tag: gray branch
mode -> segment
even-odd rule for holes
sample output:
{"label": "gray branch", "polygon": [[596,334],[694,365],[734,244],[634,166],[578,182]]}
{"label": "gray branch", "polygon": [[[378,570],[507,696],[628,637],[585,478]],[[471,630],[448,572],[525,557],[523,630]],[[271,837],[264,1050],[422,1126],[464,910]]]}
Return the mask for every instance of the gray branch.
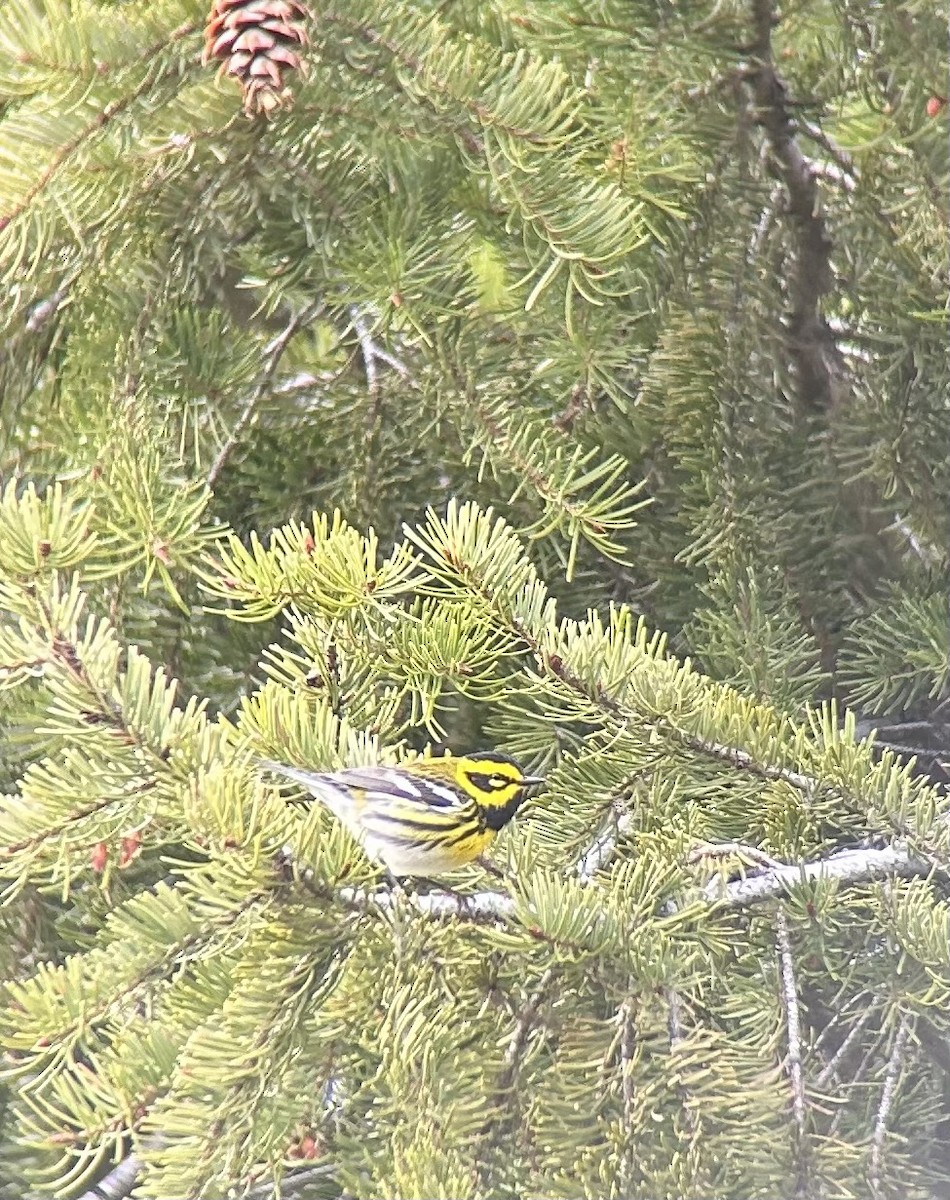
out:
{"label": "gray branch", "polygon": [[80,1196],[77,1200],[126,1200],[136,1185],[142,1164],[134,1154],[123,1159],[99,1182]]}
{"label": "gray branch", "polygon": [[778,866],[748,878],[724,883],[719,880],[712,880],[703,891],[707,899],[720,902],[730,909],[739,909],[781,897],[798,884],[824,880],[837,882],[840,886],[857,886],[896,875],[906,877],[929,874],[932,864],[913,856],[905,845],[899,844],[881,849],[844,850],[814,861]]}
{"label": "gray branch", "polygon": [[776,19],[774,0],[752,0],[755,33],[754,64],[746,76],[752,88],[760,122],[764,129],[777,174],[789,198],[785,209],[795,243],[789,282],[791,305],[787,325],[790,358],[795,367],[800,400],[808,407],[828,408],[840,387],[841,361],[833,335],[820,310],[821,299],[832,287],[831,250],[814,166],[803,153],[796,138],[798,126],[791,116],[786,87],[776,68],[772,49],[772,29]]}
{"label": "gray branch", "polygon": [[783,910],[780,906],[776,916],[776,938],[782,987],[782,998],[786,1019],[788,1050],[786,1060],[788,1074],[792,1089],[792,1108],[799,1144],[805,1132],[806,1106],[802,1056],[801,1023],[793,955],[787,921]]}
{"label": "gray branch", "polygon": [[876,1118],[871,1148],[869,1170],[869,1181],[872,1193],[875,1197],[881,1194],[881,1173],[888,1120],[895,1096],[901,1068],[903,1064],[904,1049],[910,1032],[910,1019],[905,1016],[901,1021],[895,1036]]}
{"label": "gray branch", "polygon": [[[843,850],[812,862],[777,864],[747,878],[729,881],[714,878],[702,889],[702,896],[707,902],[731,910],[739,910],[784,897],[799,884],[826,880],[842,887],[858,886],[893,876],[910,877],[930,874],[935,864],[912,855],[905,845],[897,844],[888,848]],[[344,904],[363,911],[370,909],[385,913],[400,905],[408,905],[424,916],[438,920],[459,919],[477,922],[497,922],[511,920],[517,912],[517,900],[503,892],[483,891],[465,895],[447,890],[421,893],[384,889],[371,892],[347,887],[336,894]]]}

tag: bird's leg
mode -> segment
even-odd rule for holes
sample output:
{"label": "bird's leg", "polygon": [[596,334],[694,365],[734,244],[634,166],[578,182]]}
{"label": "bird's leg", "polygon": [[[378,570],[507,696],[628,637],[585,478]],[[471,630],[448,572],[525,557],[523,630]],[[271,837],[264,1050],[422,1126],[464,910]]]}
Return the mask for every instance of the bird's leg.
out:
{"label": "bird's leg", "polygon": [[509,874],[490,860],[484,854],[478,856],[474,861],[484,870],[489,874],[498,879],[509,882],[511,878]]}

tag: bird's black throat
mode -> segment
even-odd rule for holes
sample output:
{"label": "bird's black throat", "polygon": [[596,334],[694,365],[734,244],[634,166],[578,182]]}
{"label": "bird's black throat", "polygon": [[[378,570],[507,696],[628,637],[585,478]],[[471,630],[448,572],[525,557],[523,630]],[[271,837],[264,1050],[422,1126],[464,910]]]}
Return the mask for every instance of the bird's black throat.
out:
{"label": "bird's black throat", "polygon": [[497,833],[510,821],[524,801],[525,797],[523,793],[519,793],[505,804],[497,806],[487,806],[482,809],[485,827]]}

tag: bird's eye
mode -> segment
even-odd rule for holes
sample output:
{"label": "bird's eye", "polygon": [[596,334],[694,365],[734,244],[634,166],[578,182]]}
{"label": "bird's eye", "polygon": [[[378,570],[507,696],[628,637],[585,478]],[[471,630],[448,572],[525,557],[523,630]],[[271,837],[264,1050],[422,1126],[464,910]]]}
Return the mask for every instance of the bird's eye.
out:
{"label": "bird's eye", "polygon": [[490,777],[490,783],[492,788],[498,790],[508,786],[512,782],[506,776],[496,774]]}

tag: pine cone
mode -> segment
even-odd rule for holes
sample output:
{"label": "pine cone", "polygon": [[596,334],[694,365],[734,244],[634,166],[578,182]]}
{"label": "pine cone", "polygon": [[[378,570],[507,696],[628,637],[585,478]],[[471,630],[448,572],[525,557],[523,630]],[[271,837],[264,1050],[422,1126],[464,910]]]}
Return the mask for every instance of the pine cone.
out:
{"label": "pine cone", "polygon": [[214,0],[205,35],[204,64],[215,58],[222,59],[221,73],[234,76],[240,81],[244,96],[244,109],[247,114],[269,113],[287,99],[290,90],[284,86],[283,75],[286,70],[302,70],[304,65],[295,48],[309,43],[303,23],[311,18],[307,7],[298,0]]}

